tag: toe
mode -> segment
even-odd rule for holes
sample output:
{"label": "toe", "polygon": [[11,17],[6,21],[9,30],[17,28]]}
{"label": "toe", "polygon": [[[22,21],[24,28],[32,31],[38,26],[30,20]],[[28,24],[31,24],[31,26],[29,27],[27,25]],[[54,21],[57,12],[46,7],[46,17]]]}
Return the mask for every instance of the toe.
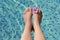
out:
{"label": "toe", "polygon": [[40,15],[42,15],[42,12],[39,8],[38,13]]}
{"label": "toe", "polygon": [[26,8],[26,11],[25,9],[24,14],[28,11],[28,8]]}
{"label": "toe", "polygon": [[30,8],[29,6],[28,11],[30,11],[31,13],[32,10],[31,6]]}
{"label": "toe", "polygon": [[24,14],[28,12],[31,13],[32,12],[32,8],[30,6],[29,8],[26,8],[25,12],[24,10]]}
{"label": "toe", "polygon": [[32,16],[32,8],[30,6],[28,9],[28,15]]}

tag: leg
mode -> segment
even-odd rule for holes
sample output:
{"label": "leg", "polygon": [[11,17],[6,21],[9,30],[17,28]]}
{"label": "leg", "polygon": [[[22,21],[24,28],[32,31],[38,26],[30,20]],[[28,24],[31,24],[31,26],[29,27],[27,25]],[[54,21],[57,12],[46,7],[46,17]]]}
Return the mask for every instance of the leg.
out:
{"label": "leg", "polygon": [[42,17],[42,13],[39,9],[37,13],[34,13],[33,11],[34,23],[34,33],[35,31],[34,37],[35,35],[34,40],[45,40],[45,38],[42,32],[40,25]]}
{"label": "leg", "polygon": [[26,25],[22,36],[21,40],[32,40],[31,33],[30,35],[31,29],[30,31],[28,27],[32,27],[30,25]]}
{"label": "leg", "polygon": [[24,15],[25,27],[21,40],[32,40],[31,33],[30,34],[32,26],[32,20],[31,22],[32,17],[31,8],[29,8],[25,10]]}

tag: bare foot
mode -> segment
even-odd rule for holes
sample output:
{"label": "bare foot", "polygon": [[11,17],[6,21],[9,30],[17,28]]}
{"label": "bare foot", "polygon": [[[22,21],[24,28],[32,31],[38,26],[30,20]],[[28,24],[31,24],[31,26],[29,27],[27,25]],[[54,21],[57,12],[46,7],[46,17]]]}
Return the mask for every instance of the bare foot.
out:
{"label": "bare foot", "polygon": [[30,7],[26,9],[24,13],[24,17],[25,25],[25,29],[31,31],[32,27],[32,8]]}
{"label": "bare foot", "polygon": [[37,12],[33,12],[34,24],[35,26],[40,25],[42,17],[42,12],[38,7],[38,11]]}

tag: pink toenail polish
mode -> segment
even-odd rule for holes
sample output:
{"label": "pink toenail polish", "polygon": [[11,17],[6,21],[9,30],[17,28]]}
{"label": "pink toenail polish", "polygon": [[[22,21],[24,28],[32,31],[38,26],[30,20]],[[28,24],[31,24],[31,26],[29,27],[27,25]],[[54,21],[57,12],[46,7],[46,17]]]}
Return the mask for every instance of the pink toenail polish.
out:
{"label": "pink toenail polish", "polygon": [[33,10],[34,13],[37,13],[38,11],[38,7],[34,7]]}

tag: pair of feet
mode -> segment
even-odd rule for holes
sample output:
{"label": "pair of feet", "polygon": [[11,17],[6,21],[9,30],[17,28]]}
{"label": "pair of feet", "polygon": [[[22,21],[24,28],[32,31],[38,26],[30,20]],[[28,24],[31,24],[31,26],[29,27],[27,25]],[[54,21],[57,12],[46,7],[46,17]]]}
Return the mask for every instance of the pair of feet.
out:
{"label": "pair of feet", "polygon": [[[26,9],[24,13],[24,17],[25,27],[26,25],[25,29],[29,29],[27,30],[31,31],[33,27],[34,31],[36,27],[33,26],[35,25],[40,25],[42,17],[42,13],[40,9],[39,11],[39,8],[37,13],[34,13],[31,7],[30,7]],[[32,26],[32,15],[34,19],[34,24]],[[27,27],[27,25],[28,25],[28,26]]]}

